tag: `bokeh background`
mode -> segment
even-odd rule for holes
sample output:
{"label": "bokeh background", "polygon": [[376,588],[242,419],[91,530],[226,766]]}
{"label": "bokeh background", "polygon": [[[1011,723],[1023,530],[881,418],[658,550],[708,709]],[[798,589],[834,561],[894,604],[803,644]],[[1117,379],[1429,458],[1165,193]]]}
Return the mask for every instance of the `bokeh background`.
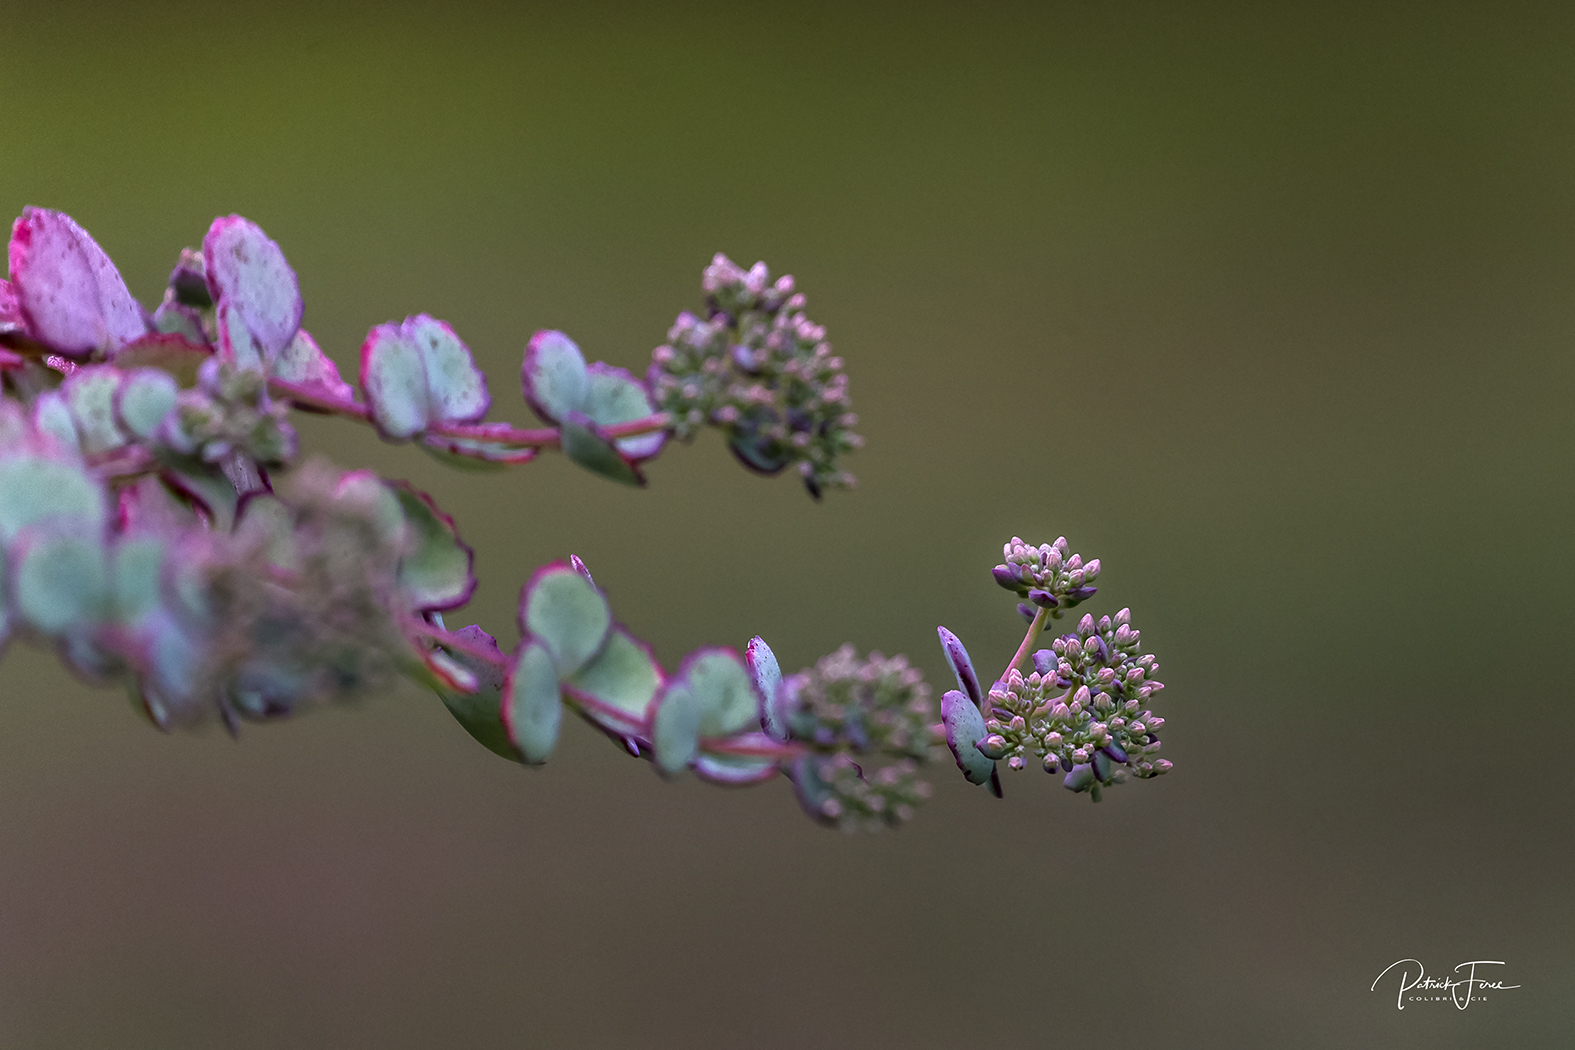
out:
{"label": "bokeh background", "polygon": [[[1008,776],[1002,803],[969,786],[937,755],[935,798],[902,833],[851,839],[809,824],[781,782],[739,792],[659,779],[577,722],[540,772],[494,759],[415,687],[229,738],[153,732],[120,696],[76,683],[47,654],[13,645],[0,668],[0,1043],[15,1048],[757,1046],[1553,1047],[1575,1034],[1568,645],[1575,261],[1575,9],[1548,4],[889,6],[841,4],[470,6],[20,4],[0,1],[0,212],[35,204],[69,210],[106,247],[143,301],[155,302],[177,252],[232,210],[261,222],[300,272],[310,329],[349,373],[367,327],[422,310],[450,320],[492,376],[497,416],[529,419],[513,392],[521,347],[535,327],[567,329],[593,357],[640,369],[678,311],[699,304],[699,272],[715,250],[794,273],[847,363],[868,447],[851,460],[861,486],[813,505],[794,481],[746,475],[712,436],[663,453],[645,491],[621,489],[552,457],[499,478],[455,474],[347,423],[303,422],[314,448],[428,487],[476,546],[484,584],[466,614],[511,642],[516,589],[537,563],[578,552],[669,666],[694,646],[766,636],[791,669],[843,644],[907,654],[944,689],[935,625],[958,631],[983,667],[1004,666],[1021,624],[988,572],[1006,538],[1069,539],[1106,565],[1095,613],[1128,606],[1163,666],[1168,778],[1113,790],[1098,807],[1036,771]],[[1509,990],[1470,1007],[1396,1006],[1378,971],[1406,956],[1439,975],[1465,959],[1502,959]]]}

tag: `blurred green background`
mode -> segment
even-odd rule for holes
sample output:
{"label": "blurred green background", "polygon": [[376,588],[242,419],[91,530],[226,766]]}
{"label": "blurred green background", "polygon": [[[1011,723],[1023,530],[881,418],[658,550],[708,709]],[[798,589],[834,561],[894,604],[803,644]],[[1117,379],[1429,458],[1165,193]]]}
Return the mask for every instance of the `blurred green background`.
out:
{"label": "blurred green background", "polygon": [[[613,486],[552,457],[501,477],[459,476],[349,424],[306,420],[306,439],[344,465],[368,464],[432,490],[477,549],[483,585],[465,614],[512,642],[516,590],[537,563],[578,552],[669,666],[691,647],[765,635],[791,670],[840,645],[907,653],[944,689],[935,625],[959,632],[983,667],[1004,666],[1022,626],[988,572],[1006,538],[1068,539],[1106,565],[1095,613],[1128,605],[1163,667],[1171,776],[1087,802],[1038,772],[1007,776],[1003,803],[969,786],[937,755],[935,798],[901,834],[851,839],[811,826],[780,782],[741,792],[661,781],[576,722],[547,769],[527,772],[490,756],[415,687],[242,736],[157,734],[118,695],[77,684],[44,652],[11,646],[0,676],[0,1047],[529,1047],[1568,1046],[1575,1031],[1569,689],[1557,652],[1569,629],[1575,224],[1575,8],[1499,4],[912,6],[593,5],[505,11],[454,3],[341,12],[333,6],[0,3],[0,212],[39,204],[71,212],[115,258],[136,295],[153,304],[178,251],[232,210],[262,223],[299,270],[310,329],[349,374],[368,326],[424,310],[451,321],[492,377],[496,417],[529,420],[514,387],[522,345],[535,327],[567,329],[593,358],[641,369],[716,250],[795,274],[847,364],[868,447],[850,461],[861,487],[812,505],[795,481],[746,475],[711,435],[662,455],[644,492]],[[1368,991],[1380,969],[1406,956],[1440,975],[1466,959],[1504,960],[1509,990],[1461,1011]]]}

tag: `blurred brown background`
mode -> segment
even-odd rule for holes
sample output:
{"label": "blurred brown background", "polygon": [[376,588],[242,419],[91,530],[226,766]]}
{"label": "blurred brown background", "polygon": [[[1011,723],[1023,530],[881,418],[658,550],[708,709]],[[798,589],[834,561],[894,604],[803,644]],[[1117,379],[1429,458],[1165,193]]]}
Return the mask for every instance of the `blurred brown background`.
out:
{"label": "blurred brown background", "polygon": [[[900,834],[851,839],[811,826],[781,783],[736,792],[659,780],[576,722],[547,769],[527,772],[490,756],[416,688],[244,734],[159,735],[119,695],[80,686],[41,652],[11,646],[0,676],[0,1040],[4,1048],[687,1047],[1554,1047],[1575,1034],[1567,651],[1575,305],[1575,11],[1552,4],[869,8],[842,3],[496,11],[453,3],[344,14],[330,5],[23,5],[0,0],[0,212],[38,204],[68,210],[102,242],[145,303],[216,214],[245,213],[281,243],[302,278],[309,327],[349,373],[367,326],[422,310],[450,320],[492,376],[496,417],[529,420],[515,387],[521,346],[535,327],[563,327],[594,357],[641,369],[716,250],[794,273],[848,365],[868,447],[851,461],[861,487],[814,506],[792,480],[748,476],[710,435],[653,463],[648,491],[623,490],[552,458],[497,478],[456,475],[347,423],[303,423],[315,448],[429,487],[476,546],[484,585],[465,614],[512,642],[516,588],[539,562],[577,552],[670,666],[689,648],[765,635],[792,670],[843,643],[908,654],[944,689],[936,623],[958,631],[983,667],[1000,668],[1021,636],[1011,601],[987,574],[1007,537],[1069,540],[1106,564],[1096,614],[1128,605],[1164,668],[1169,778],[1114,790],[1096,807],[1036,771],[1007,777],[1004,803],[968,786],[938,755],[935,800]],[[1502,959],[1509,990],[1461,1011],[1368,991],[1380,969],[1410,955],[1440,975],[1464,959]]]}

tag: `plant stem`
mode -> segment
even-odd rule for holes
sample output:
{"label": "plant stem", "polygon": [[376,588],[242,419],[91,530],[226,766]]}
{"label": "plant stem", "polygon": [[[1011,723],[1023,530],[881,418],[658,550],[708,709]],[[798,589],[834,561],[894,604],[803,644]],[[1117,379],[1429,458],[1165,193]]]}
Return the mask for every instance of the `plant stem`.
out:
{"label": "plant stem", "polygon": [[[441,436],[486,441],[522,448],[560,448],[560,433],[558,428],[521,429],[505,423],[447,423],[439,421],[429,425],[424,433]],[[269,380],[270,390],[301,406],[342,415],[368,423],[373,422],[370,406],[352,399],[343,400],[327,396],[309,387],[274,378]],[[638,419],[597,427],[601,436],[613,440],[644,435],[666,429],[673,422],[669,413],[659,412]]]}
{"label": "plant stem", "polygon": [[1021,644],[1001,677],[1003,681],[1011,671],[1020,667],[1043,629],[1050,615],[1050,609],[1041,607],[1037,612],[1029,627]]}

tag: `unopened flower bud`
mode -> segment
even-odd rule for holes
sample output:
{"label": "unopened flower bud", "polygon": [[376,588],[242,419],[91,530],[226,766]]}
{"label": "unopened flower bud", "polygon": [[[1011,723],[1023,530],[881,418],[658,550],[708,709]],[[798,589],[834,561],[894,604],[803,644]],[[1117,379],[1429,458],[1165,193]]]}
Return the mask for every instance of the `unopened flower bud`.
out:
{"label": "unopened flower bud", "polygon": [[1036,605],[1045,608],[1054,608],[1058,607],[1058,601],[1052,593],[1046,590],[1038,588],[1028,590],[1028,599]]}
{"label": "unopened flower bud", "polygon": [[1027,603],[1018,603],[1017,610],[1024,619],[1031,624],[1037,614],[1036,607]]}
{"label": "unopened flower bud", "polygon": [[1096,558],[1089,561],[1084,567],[1084,579],[1091,580],[1095,578],[1099,575],[1101,567],[1100,561]]}
{"label": "unopened flower bud", "polygon": [[977,749],[988,758],[992,760],[998,760],[1005,756],[1007,751],[1007,743],[1003,736],[997,733],[992,733],[976,743]]}
{"label": "unopened flower bud", "polygon": [[1032,654],[1032,660],[1036,673],[1043,675],[1050,675],[1055,671],[1057,664],[1054,653],[1049,650],[1039,650]]}
{"label": "unopened flower bud", "polygon": [[992,574],[996,582],[1003,588],[1015,591],[1019,589],[1019,582],[1010,565],[996,565],[992,570]]}
{"label": "unopened flower bud", "polygon": [[1066,788],[1075,792],[1087,791],[1093,785],[1095,777],[1092,767],[1087,764],[1076,764],[1064,779],[1063,783]]}

